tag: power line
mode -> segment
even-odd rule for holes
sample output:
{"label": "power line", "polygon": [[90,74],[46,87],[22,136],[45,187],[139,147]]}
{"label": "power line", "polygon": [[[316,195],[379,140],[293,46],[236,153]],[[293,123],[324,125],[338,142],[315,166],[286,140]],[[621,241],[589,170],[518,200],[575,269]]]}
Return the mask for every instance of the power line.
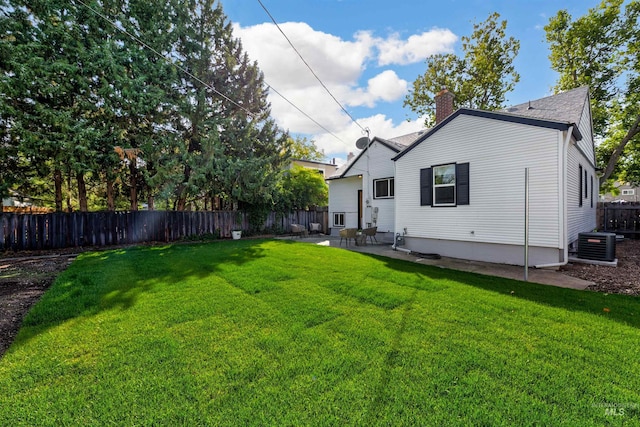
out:
{"label": "power line", "polygon": [[[170,64],[174,66],[186,74],[207,87],[224,99],[236,106],[252,117],[256,115],[244,107],[199,78],[183,67],[177,64],[167,55],[162,54],[135,35],[125,29],[120,27],[116,22],[87,4],[82,0],[75,0],[98,16],[110,23],[114,27],[131,38],[145,48],[149,50]],[[279,92],[271,85],[268,82],[264,81],[267,86],[287,102],[325,131],[340,141],[344,143],[341,139],[302,110],[291,101]]]}
{"label": "power line", "polygon": [[368,130],[361,126],[357,121],[343,106],[336,98],[318,76],[291,41],[281,28],[269,11],[262,2],[261,0],[258,0],[259,3],[276,26],[280,32],[290,45],[317,80],[326,91],[337,104],[350,118],[362,131],[368,134]]}
{"label": "power line", "polygon": [[273,87],[267,84],[271,90],[272,90],[277,94],[280,96],[292,106],[309,119],[315,123],[315,124],[340,141],[344,143],[341,139],[332,132],[318,122],[302,110],[292,102],[285,97]]}
{"label": "power line", "polygon": [[75,0],[100,17],[108,22],[118,30],[122,32],[144,47],[163,59],[200,83],[211,89],[215,93],[221,97],[239,108],[245,112],[250,116],[254,117],[256,115],[247,109],[227,96],[220,92],[212,86],[193,74],[183,67],[177,64],[167,55],[162,54],[135,35],[131,33],[124,28],[121,28],[117,23],[87,4],[82,0]]}

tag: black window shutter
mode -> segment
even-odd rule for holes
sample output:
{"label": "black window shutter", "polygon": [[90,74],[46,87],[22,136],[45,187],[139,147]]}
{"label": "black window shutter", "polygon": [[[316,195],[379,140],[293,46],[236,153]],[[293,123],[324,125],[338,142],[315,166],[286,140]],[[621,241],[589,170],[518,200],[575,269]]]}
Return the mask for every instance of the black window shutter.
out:
{"label": "black window shutter", "polygon": [[582,192],[583,184],[583,169],[581,165],[579,165],[579,190],[578,194],[579,198],[579,206],[582,206],[583,204]]}
{"label": "black window shutter", "polygon": [[456,193],[457,205],[470,205],[469,190],[469,163],[462,163],[460,164],[456,164]]}
{"label": "black window shutter", "polygon": [[420,206],[428,206],[432,205],[432,168],[425,168],[420,170]]}

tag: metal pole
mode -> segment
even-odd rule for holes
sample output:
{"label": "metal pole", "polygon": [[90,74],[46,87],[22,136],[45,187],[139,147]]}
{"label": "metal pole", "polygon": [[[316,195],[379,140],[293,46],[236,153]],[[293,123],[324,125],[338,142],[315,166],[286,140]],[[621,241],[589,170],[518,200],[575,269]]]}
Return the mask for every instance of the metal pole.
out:
{"label": "metal pole", "polygon": [[529,168],[525,168],[525,182],[524,221],[524,281],[528,281],[528,264],[529,266],[528,258],[529,254],[528,253],[529,226]]}

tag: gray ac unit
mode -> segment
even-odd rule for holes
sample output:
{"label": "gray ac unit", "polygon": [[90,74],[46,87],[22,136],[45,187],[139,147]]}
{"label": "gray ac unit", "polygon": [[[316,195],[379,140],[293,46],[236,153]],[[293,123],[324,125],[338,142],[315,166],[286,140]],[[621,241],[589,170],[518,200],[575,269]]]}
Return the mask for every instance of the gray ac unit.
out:
{"label": "gray ac unit", "polygon": [[599,233],[594,232],[590,233],[580,233],[578,241],[578,258],[612,262],[615,260],[616,243],[616,235],[613,233]]}

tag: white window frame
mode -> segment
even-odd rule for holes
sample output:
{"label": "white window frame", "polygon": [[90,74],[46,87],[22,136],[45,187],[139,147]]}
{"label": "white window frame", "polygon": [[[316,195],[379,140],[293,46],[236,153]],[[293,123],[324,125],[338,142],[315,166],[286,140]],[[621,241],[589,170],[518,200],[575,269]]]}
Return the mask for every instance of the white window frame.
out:
{"label": "white window frame", "polygon": [[635,189],[622,189],[621,191],[621,195],[626,196],[631,196],[635,195]]}
{"label": "white window frame", "polygon": [[[345,217],[345,213],[343,212],[334,212],[333,217],[333,226],[338,227],[344,227],[345,225],[344,221]],[[335,221],[339,218],[341,218],[341,221]]]}
{"label": "white window frame", "polygon": [[[394,197],[395,190],[394,189],[395,185],[393,176],[388,178],[376,179],[373,180],[374,199],[393,199]],[[379,196],[377,193],[377,182],[387,181],[387,196]]]}
{"label": "white window frame", "polygon": [[[433,206],[456,206],[456,163],[451,163],[447,164],[435,166],[432,167],[432,176]],[[437,190],[439,188],[445,188],[448,187],[453,187],[453,202],[442,203],[438,203]],[[438,169],[444,169],[447,168],[453,168],[453,182],[441,183],[437,184],[436,181],[438,175],[437,172]]]}

